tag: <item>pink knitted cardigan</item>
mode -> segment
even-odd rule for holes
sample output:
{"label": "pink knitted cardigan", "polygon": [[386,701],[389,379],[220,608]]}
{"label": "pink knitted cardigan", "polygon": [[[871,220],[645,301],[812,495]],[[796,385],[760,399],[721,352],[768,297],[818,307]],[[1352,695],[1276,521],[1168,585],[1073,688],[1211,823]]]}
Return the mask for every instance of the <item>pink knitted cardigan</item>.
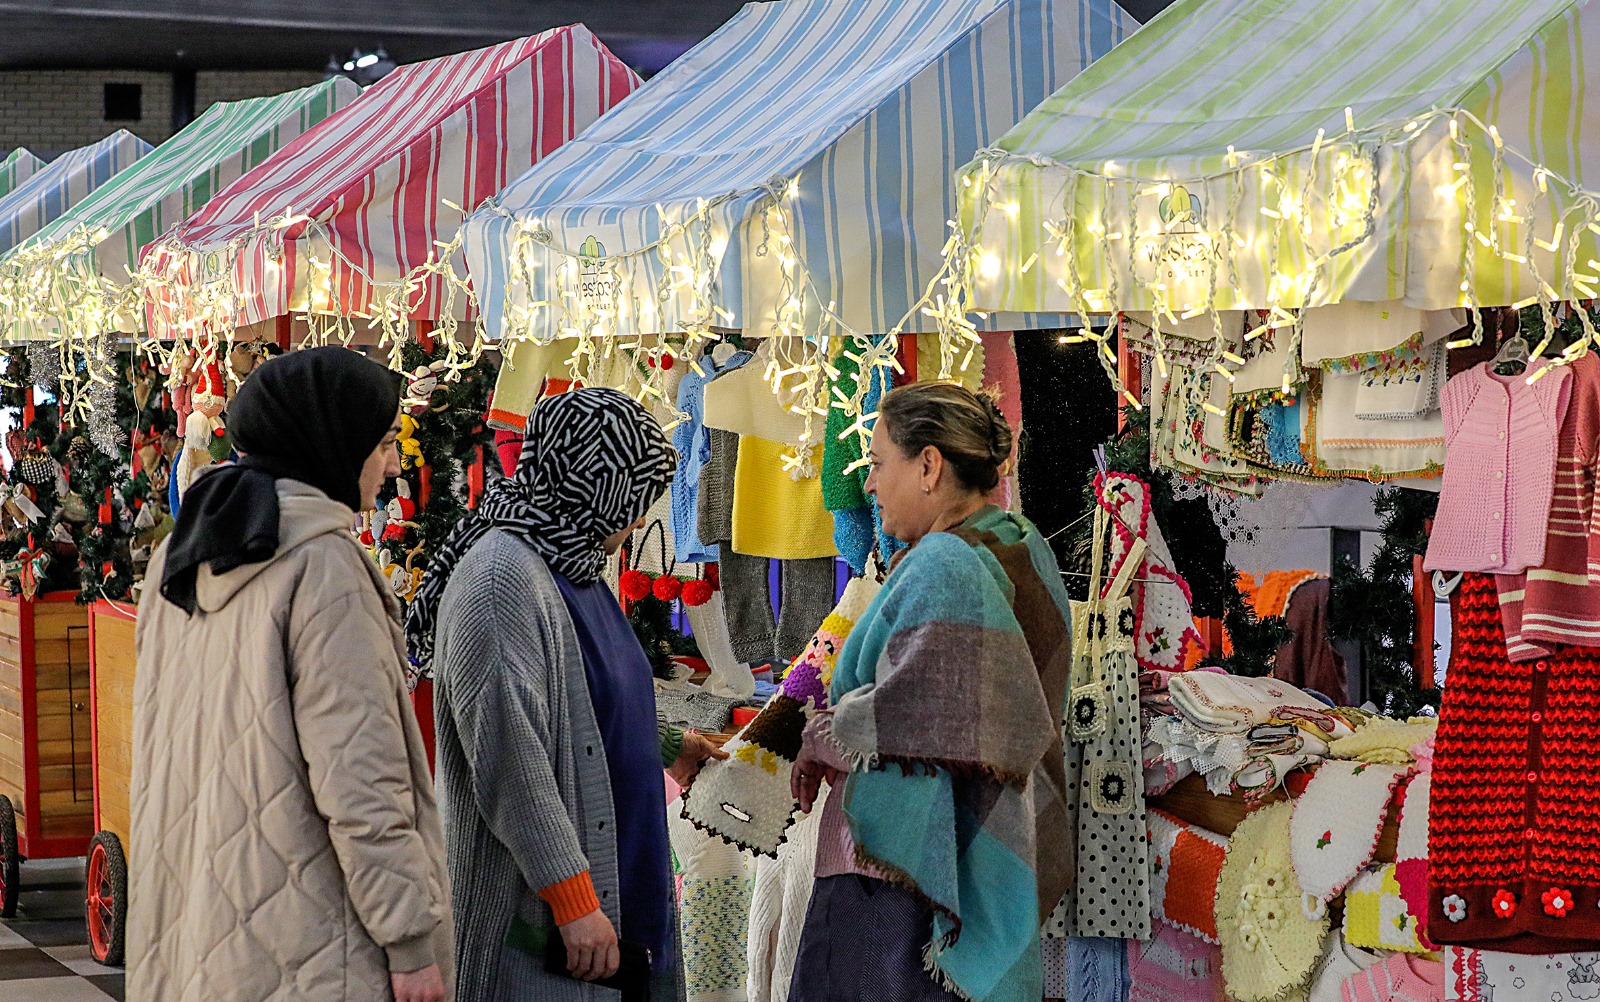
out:
{"label": "pink knitted cardigan", "polygon": [[1525,375],[1499,376],[1485,362],[1449,380],[1440,397],[1448,445],[1442,493],[1424,564],[1425,570],[1466,571],[1514,574],[1542,564],[1556,467],[1558,430],[1569,399],[1570,372],[1562,365],[1529,384]]}

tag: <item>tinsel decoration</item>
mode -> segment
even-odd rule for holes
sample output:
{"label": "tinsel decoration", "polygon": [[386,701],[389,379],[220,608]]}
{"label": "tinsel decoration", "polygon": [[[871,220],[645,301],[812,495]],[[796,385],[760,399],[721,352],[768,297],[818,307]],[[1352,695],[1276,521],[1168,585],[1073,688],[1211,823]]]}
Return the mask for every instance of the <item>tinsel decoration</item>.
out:
{"label": "tinsel decoration", "polygon": [[118,421],[117,408],[119,386],[93,381],[88,392],[89,406],[89,434],[94,446],[103,455],[113,460],[120,459],[129,439]]}
{"label": "tinsel decoration", "polygon": [[33,385],[40,387],[54,394],[59,387],[61,367],[60,349],[53,344],[43,341],[28,342],[25,352]]}

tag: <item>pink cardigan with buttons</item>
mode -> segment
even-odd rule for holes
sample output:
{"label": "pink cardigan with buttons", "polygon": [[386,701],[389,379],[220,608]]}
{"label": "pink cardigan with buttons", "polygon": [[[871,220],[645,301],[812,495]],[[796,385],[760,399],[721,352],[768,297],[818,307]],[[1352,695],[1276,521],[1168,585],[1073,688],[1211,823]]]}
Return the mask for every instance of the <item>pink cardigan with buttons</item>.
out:
{"label": "pink cardigan with buttons", "polygon": [[1441,395],[1447,450],[1442,492],[1423,568],[1431,570],[1516,574],[1543,563],[1555,472],[1559,425],[1568,403],[1571,376],[1565,365],[1552,370],[1530,385],[1525,374],[1499,376],[1485,363],[1457,375],[1446,384]]}

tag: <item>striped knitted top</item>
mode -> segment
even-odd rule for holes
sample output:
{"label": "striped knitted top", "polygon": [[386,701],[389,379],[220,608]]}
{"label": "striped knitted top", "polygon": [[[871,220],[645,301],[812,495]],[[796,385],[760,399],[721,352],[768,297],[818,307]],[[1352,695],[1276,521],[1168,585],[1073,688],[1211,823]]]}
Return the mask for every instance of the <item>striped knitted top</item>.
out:
{"label": "striped knitted top", "polygon": [[1398,952],[1384,962],[1353,975],[1344,982],[1342,989],[1342,1002],[1443,1002],[1445,995],[1445,971],[1442,963]]}
{"label": "striped knitted top", "polygon": [[1600,525],[1596,522],[1595,489],[1600,460],[1600,359],[1589,353],[1570,364],[1570,402],[1560,427],[1556,473],[1549,513],[1544,562],[1525,574],[1496,576],[1508,650],[1512,661],[1534,660],[1550,653],[1546,644],[1600,645]]}
{"label": "striped knitted top", "polygon": [[1518,573],[1544,562],[1547,521],[1555,472],[1558,429],[1569,398],[1570,374],[1563,365],[1530,384],[1523,375],[1498,376],[1486,362],[1456,376],[1443,388],[1441,399],[1447,444],[1447,458],[1439,506],[1424,565],[1426,570]]}

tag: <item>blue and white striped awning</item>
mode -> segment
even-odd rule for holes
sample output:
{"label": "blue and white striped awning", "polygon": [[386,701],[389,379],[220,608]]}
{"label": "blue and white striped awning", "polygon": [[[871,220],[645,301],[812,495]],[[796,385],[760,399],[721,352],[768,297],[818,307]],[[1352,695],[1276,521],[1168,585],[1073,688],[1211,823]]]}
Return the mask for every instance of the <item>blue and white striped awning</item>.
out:
{"label": "blue and white striped awning", "polygon": [[[934,322],[914,309],[938,272],[956,202],[951,179],[956,169],[1138,26],[1111,0],[787,0],[752,4],[468,219],[466,255],[490,336],[547,339],[574,332],[668,333],[705,325],[765,334],[802,299],[809,331],[827,305],[848,329],[862,333],[889,332],[911,313],[907,331],[933,330]],[[1060,320],[991,317],[996,329],[1045,326]]]}
{"label": "blue and white striped awning", "polygon": [[99,142],[61,155],[0,199],[0,258],[4,256],[20,243],[64,213],[119,172],[136,162],[154,147],[125,130],[119,130]]}

